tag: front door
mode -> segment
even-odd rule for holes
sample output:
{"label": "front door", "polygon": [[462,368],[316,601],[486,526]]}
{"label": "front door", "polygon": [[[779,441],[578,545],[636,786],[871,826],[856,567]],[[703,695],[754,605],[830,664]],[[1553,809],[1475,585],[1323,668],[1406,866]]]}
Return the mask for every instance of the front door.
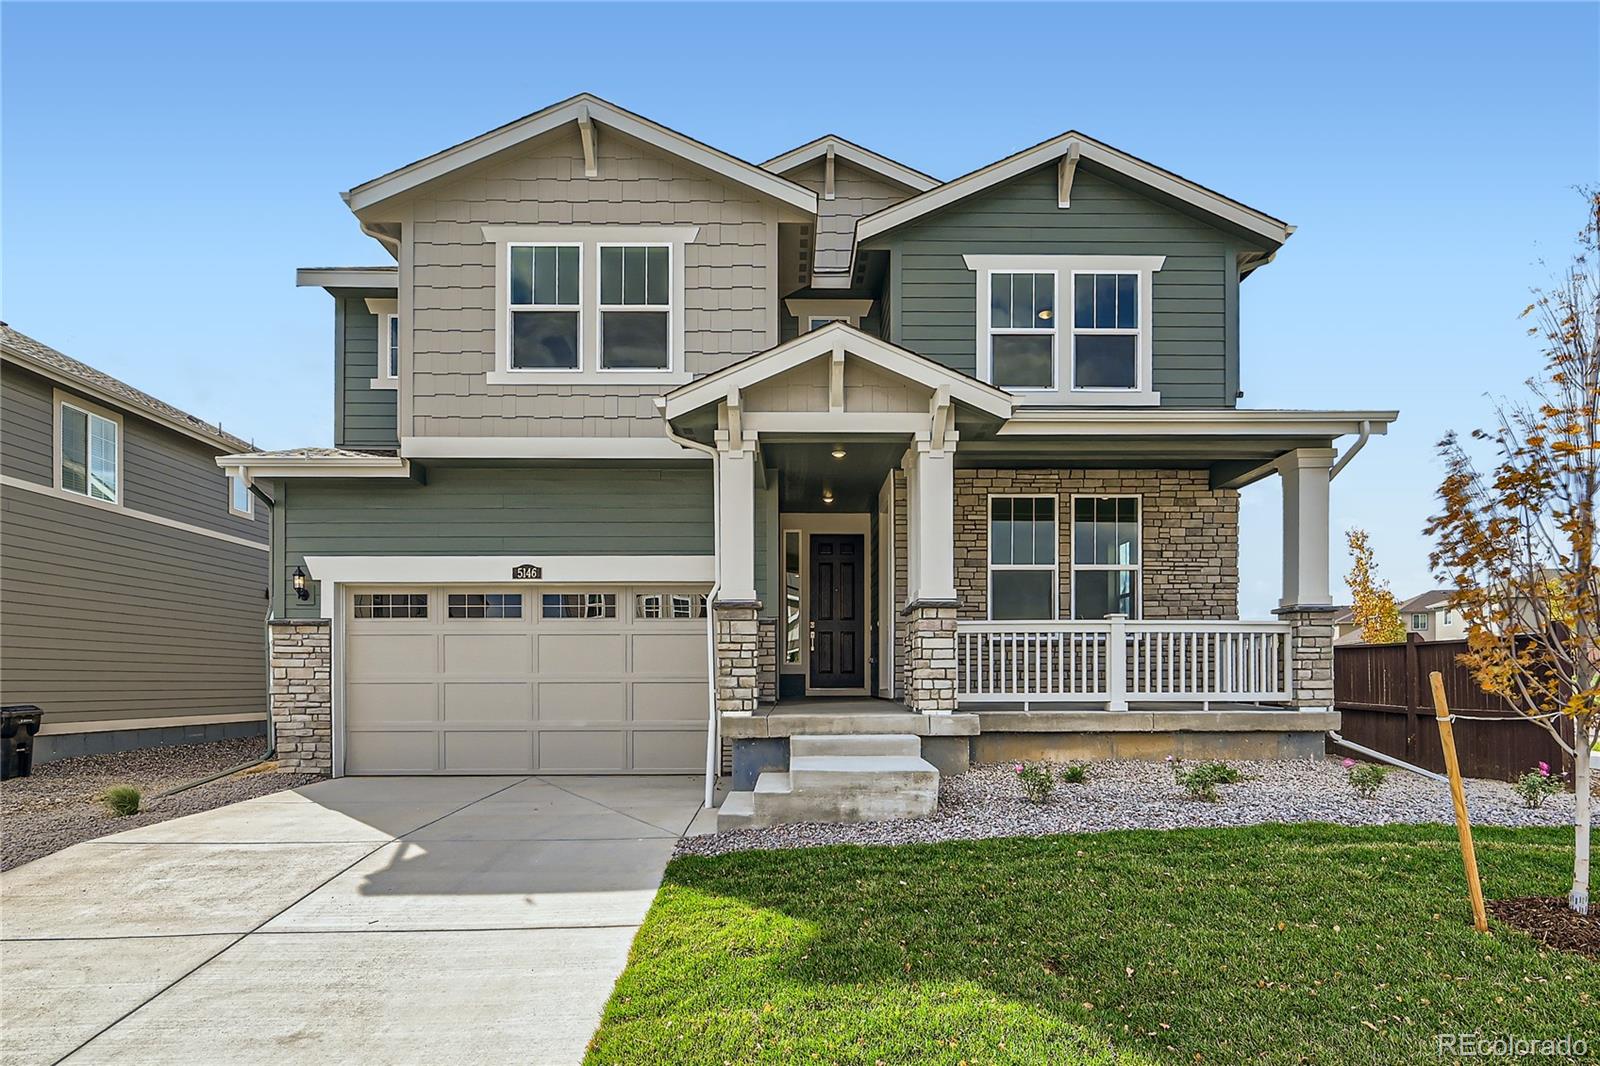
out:
{"label": "front door", "polygon": [[811,538],[811,560],[810,619],[812,634],[810,665],[810,687],[852,689],[864,685],[864,539],[861,535],[813,534]]}

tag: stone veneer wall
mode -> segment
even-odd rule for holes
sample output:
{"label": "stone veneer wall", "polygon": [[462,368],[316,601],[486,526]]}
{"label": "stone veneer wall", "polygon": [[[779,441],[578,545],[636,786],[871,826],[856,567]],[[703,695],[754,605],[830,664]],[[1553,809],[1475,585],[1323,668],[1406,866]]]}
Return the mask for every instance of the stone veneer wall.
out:
{"label": "stone veneer wall", "polygon": [[269,624],[271,685],[270,704],[279,768],[282,772],[333,774],[331,624],[327,619],[303,620],[277,619]]}
{"label": "stone veneer wall", "polygon": [[760,618],[758,622],[758,658],[759,702],[768,704],[775,703],[778,697],[778,671],[777,630],[778,622],[776,618]]}
{"label": "stone veneer wall", "polygon": [[713,605],[717,662],[715,675],[716,705],[719,712],[751,713],[756,710],[760,694],[759,663],[760,622],[758,604]]}
{"label": "stone veneer wall", "polygon": [[1334,701],[1334,661],[1333,642],[1335,627],[1333,623],[1334,607],[1312,607],[1297,609],[1283,609],[1276,612],[1281,620],[1291,625],[1291,661],[1293,693],[1289,702],[1292,706],[1311,708],[1332,708]]}
{"label": "stone veneer wall", "polygon": [[906,707],[920,713],[954,712],[957,708],[956,685],[956,606],[920,604],[910,607],[901,619],[906,669],[904,687]]}
{"label": "stone veneer wall", "polygon": [[1040,469],[958,468],[955,472],[955,581],[962,619],[987,618],[988,572],[988,498],[991,494],[1054,495],[1058,500],[1059,617],[1070,618],[1072,495],[1138,495],[1141,501],[1142,571],[1142,617],[1149,619],[1236,619],[1238,587],[1238,492],[1210,489],[1206,470],[1154,469],[1107,470],[1076,468]]}

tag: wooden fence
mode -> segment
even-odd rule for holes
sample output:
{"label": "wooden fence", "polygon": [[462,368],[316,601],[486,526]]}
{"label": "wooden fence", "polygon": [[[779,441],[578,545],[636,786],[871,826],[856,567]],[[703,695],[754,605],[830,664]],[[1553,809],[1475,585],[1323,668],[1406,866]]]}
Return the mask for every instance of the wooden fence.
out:
{"label": "wooden fence", "polygon": [[[1443,772],[1444,766],[1428,681],[1430,672],[1439,671],[1443,676],[1448,705],[1453,712],[1496,717],[1496,721],[1455,720],[1454,736],[1464,776],[1513,780],[1544,761],[1554,773],[1571,772],[1571,760],[1546,731],[1509,708],[1503,700],[1483,692],[1456,658],[1466,650],[1466,641],[1422,641],[1415,634],[1404,644],[1335,647],[1335,705],[1342,714],[1342,737],[1425,768]],[[1329,742],[1329,753],[1351,755]],[[1573,725],[1566,721],[1564,734],[1570,742]]]}

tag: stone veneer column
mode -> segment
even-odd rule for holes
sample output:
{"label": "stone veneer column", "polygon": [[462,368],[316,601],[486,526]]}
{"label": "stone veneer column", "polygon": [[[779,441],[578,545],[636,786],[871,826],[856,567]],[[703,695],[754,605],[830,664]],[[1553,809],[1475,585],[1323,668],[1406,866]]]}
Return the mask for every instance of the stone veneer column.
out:
{"label": "stone veneer column", "polygon": [[903,613],[905,652],[904,698],[909,710],[920,713],[950,713],[957,709],[956,682],[956,627],[957,605],[952,601],[920,601],[909,604]]}
{"label": "stone veneer column", "polygon": [[269,623],[271,684],[270,707],[280,772],[333,774],[331,623],[328,619],[276,619]]}
{"label": "stone veneer column", "polygon": [[1310,709],[1331,709],[1334,703],[1334,664],[1333,641],[1335,628],[1332,619],[1336,609],[1331,606],[1282,607],[1275,612],[1281,620],[1289,623],[1291,647],[1290,666],[1293,690],[1289,705]]}
{"label": "stone veneer column", "polygon": [[758,645],[759,701],[768,704],[775,703],[778,697],[777,618],[763,618],[759,620]]}
{"label": "stone veneer column", "polygon": [[713,607],[717,661],[714,680],[717,711],[751,715],[756,710],[760,694],[760,675],[759,652],[761,623],[758,614],[761,605],[756,602],[717,603]]}

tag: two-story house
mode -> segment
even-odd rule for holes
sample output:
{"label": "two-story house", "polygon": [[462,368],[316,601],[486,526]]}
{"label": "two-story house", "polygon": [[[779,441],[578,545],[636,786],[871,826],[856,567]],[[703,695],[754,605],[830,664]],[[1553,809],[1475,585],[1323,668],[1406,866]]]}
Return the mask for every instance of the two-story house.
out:
{"label": "two-story house", "polygon": [[[334,303],[335,447],[235,455],[218,461],[273,495],[274,703],[280,752],[290,763],[337,773],[725,772],[718,752],[731,741],[736,790],[787,764],[791,735],[911,734],[936,765],[1027,754],[1317,751],[1332,719],[1327,497],[1342,460],[1396,417],[1393,411],[1241,410],[1241,283],[1272,261],[1293,230],[1285,222],[1079,133],[1068,132],[946,183],[832,135],[755,166],[588,94],[578,96],[350,189],[345,203],[393,263],[300,271],[299,284],[327,289]],[[1282,483],[1284,568],[1281,606],[1274,619],[1237,621],[1239,489],[1267,477]]]}

